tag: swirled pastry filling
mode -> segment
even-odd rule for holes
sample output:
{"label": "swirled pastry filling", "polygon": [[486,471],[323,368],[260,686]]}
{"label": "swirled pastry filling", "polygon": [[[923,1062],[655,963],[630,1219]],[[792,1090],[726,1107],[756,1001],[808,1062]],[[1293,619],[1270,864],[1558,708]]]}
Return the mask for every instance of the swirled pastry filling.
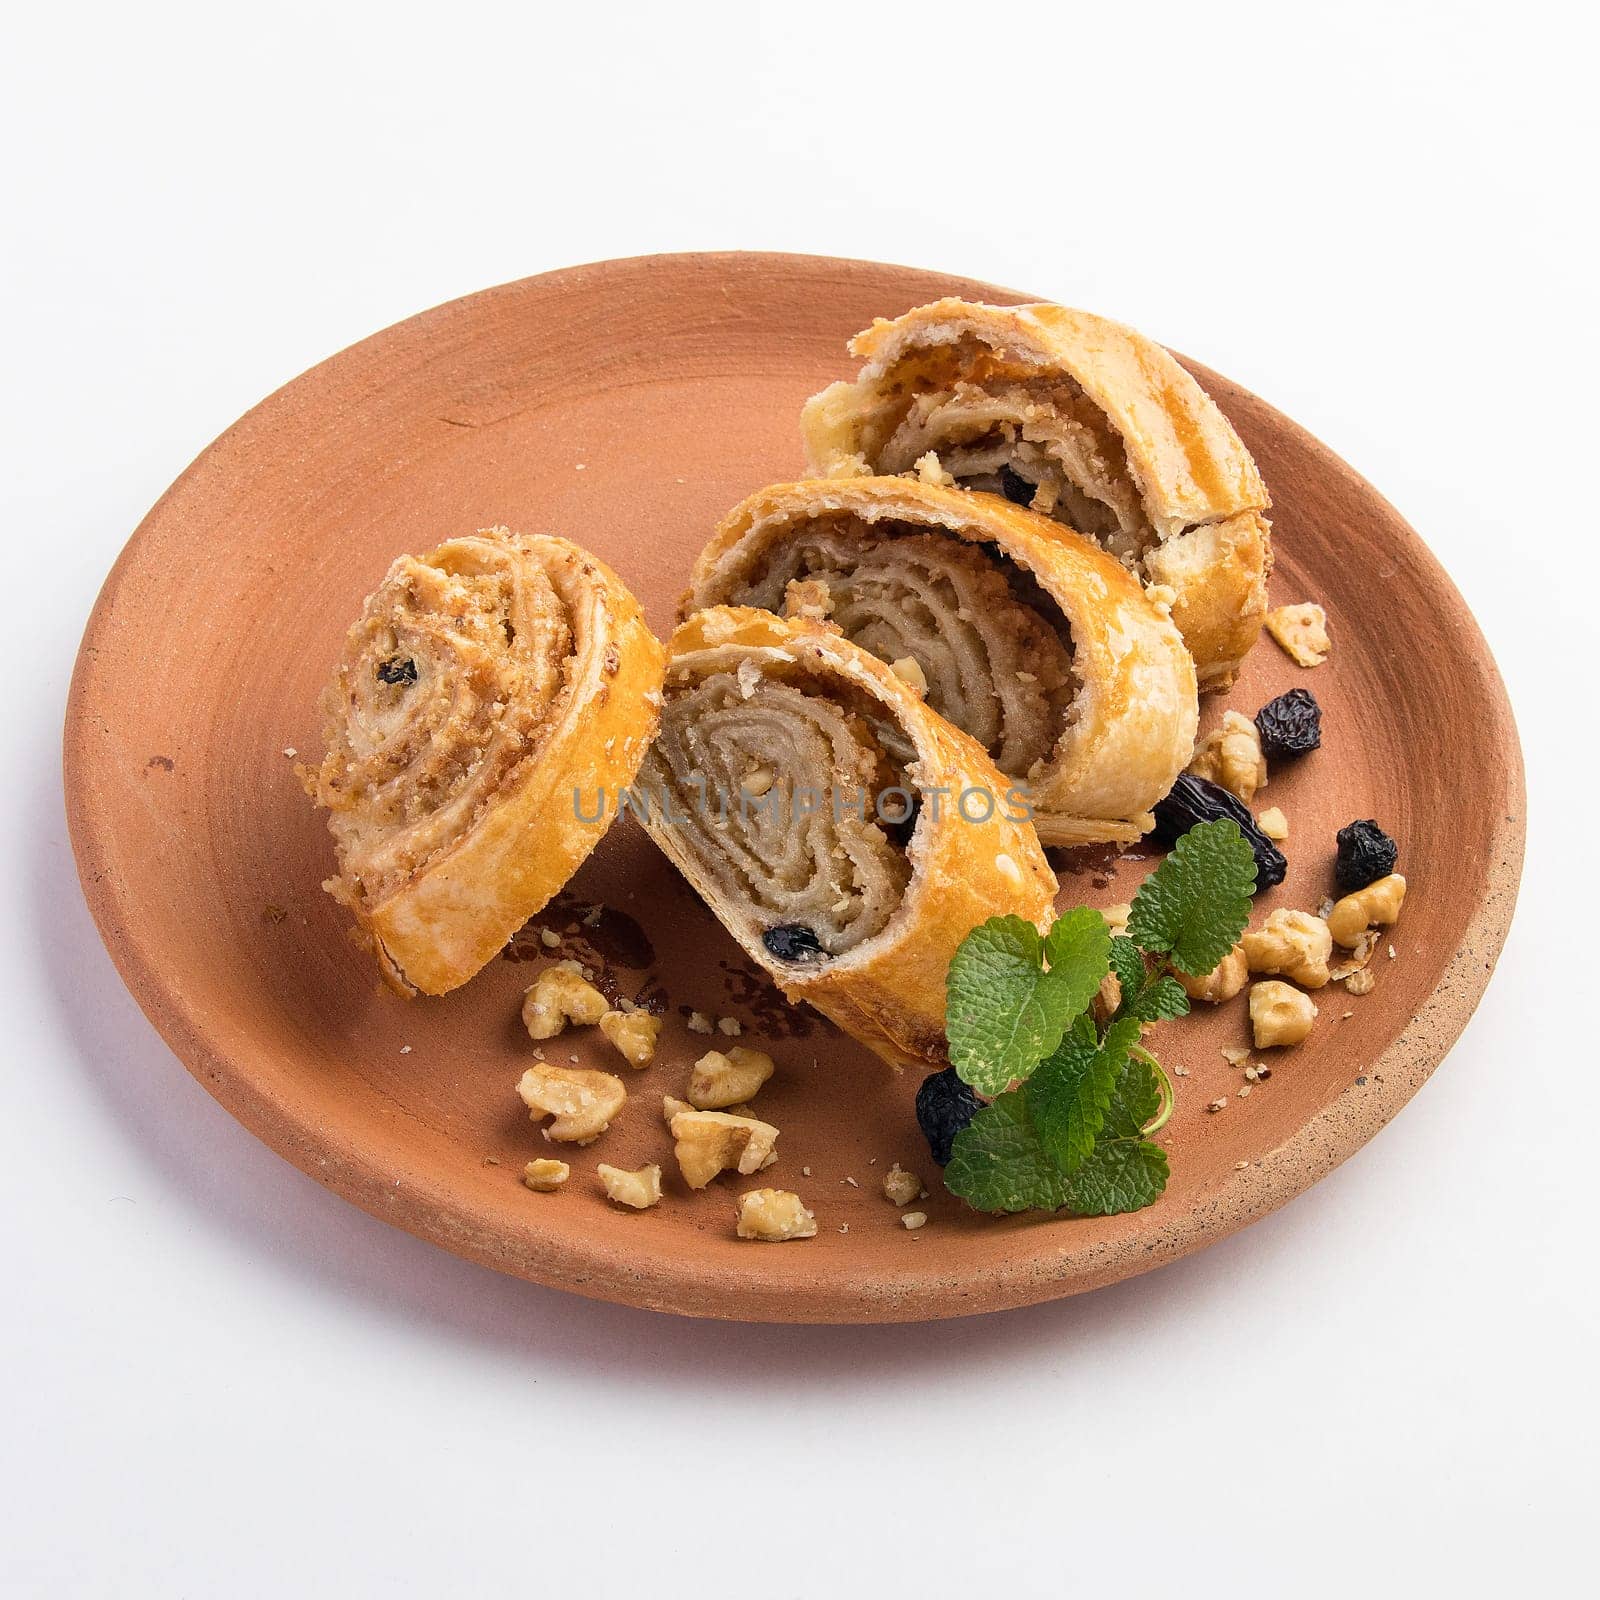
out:
{"label": "swirled pastry filling", "polygon": [[822,613],[852,641],[887,663],[915,662],[930,706],[982,743],[1003,774],[1024,778],[1052,754],[1078,691],[1069,630],[1057,606],[1027,572],[987,547],[905,524],[861,522],[857,517],[816,518],[781,541],[729,597],[731,601],[779,612],[800,609]]}
{"label": "swirled pastry filling", "polygon": [[697,864],[733,905],[748,908],[749,925],[777,959],[803,964],[840,955],[881,932],[898,906],[912,873],[898,827],[879,813],[899,814],[899,794],[910,795],[903,772],[887,753],[881,739],[882,706],[832,680],[814,680],[801,670],[759,669],[747,660],[736,669],[696,678],[669,674],[658,738],[641,770],[641,782]]}
{"label": "swirled pastry filling", "polygon": [[878,473],[906,473],[931,450],[945,471],[964,486],[1004,495],[1092,537],[1132,571],[1142,572],[1146,556],[1160,543],[1128,465],[1123,441],[1097,404],[1066,374],[1041,375],[1026,364],[1005,360],[982,342],[970,337],[907,358],[897,369],[886,410],[877,420],[869,454]]}
{"label": "swirled pastry filling", "polygon": [[330,887],[345,904],[375,904],[464,835],[531,753],[566,694],[573,639],[566,606],[544,569],[520,556],[513,535],[481,534],[447,542],[426,558],[402,556],[370,598],[347,636],[335,678],[323,701],[326,756],[311,782],[314,798],[328,809],[343,871]]}

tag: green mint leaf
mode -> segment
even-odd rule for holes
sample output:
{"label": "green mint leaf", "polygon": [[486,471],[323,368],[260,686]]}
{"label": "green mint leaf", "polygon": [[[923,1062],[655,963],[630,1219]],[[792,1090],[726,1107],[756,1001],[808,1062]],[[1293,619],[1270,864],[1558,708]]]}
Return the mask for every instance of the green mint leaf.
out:
{"label": "green mint leaf", "polygon": [[1153,975],[1147,966],[1143,954],[1131,938],[1119,937],[1112,940],[1110,954],[1111,969],[1119,980],[1120,1000],[1114,1020],[1133,1018],[1143,1023],[1153,1023],[1183,1016],[1190,1010],[1188,997],[1176,980],[1167,975]]}
{"label": "green mint leaf", "polygon": [[1144,880],[1132,903],[1128,933],[1146,951],[1166,954],[1181,972],[1200,977],[1214,969],[1231,950],[1247,924],[1256,874],[1254,857],[1236,822],[1225,818],[1196,825],[1179,838],[1163,863]]}
{"label": "green mint leaf", "polygon": [[1144,957],[1137,944],[1125,935],[1112,938],[1108,954],[1110,969],[1118,980],[1124,1005],[1143,990],[1148,983],[1149,973]]}
{"label": "green mint leaf", "polygon": [[984,1094],[998,1094],[1014,1079],[1028,1077],[1041,1058],[1055,1050],[1072,1018],[1085,1008],[1108,970],[1108,932],[1098,912],[1073,911],[1058,921],[1044,941],[1033,926],[1016,915],[991,919],[970,931],[952,960],[947,981],[947,1029],[950,1059],[960,1077]]}
{"label": "green mint leaf", "polygon": [[1110,931],[1101,913],[1089,907],[1077,907],[1057,918],[1043,942],[1051,983],[1064,990],[1069,1020],[1087,1007],[1109,971]]}
{"label": "green mint leaf", "polygon": [[1076,1212],[1083,1215],[1113,1215],[1142,1209],[1154,1203],[1164,1191],[1169,1175],[1168,1157],[1161,1147],[1148,1140],[1119,1140],[1097,1147],[1088,1161],[1074,1174],[1065,1180],[1066,1202]]}
{"label": "green mint leaf", "polygon": [[1119,1076],[1140,1036],[1140,1021],[1130,1018],[1111,1023],[1104,1040],[1098,1039],[1092,1019],[1082,1014],[1053,1053],[1041,1064],[1023,1090],[1027,1110],[1040,1142],[1063,1174],[1071,1175],[1092,1155]]}
{"label": "green mint leaf", "polygon": [[1170,1174],[1166,1151],[1143,1136],[1143,1130],[1159,1114],[1163,1095],[1157,1074],[1136,1055],[1126,1059],[1107,1104],[1098,1141],[1091,1156],[1066,1181],[1066,1203],[1083,1215],[1109,1215],[1141,1209],[1153,1203],[1163,1192]]}
{"label": "green mint leaf", "polygon": [[1161,1084],[1157,1074],[1139,1054],[1128,1059],[1116,1078],[1106,1109],[1101,1138],[1103,1142],[1141,1138],[1145,1130],[1160,1112],[1163,1099]]}
{"label": "green mint leaf", "polygon": [[1022,1092],[1015,1091],[1003,1094],[978,1112],[954,1140],[951,1158],[943,1173],[947,1188],[978,1210],[1012,1212],[1034,1209],[1055,1210],[1067,1201],[1067,1181],[1043,1146],[1029,1117]]}
{"label": "green mint leaf", "polygon": [[1177,980],[1169,975],[1162,975],[1152,979],[1131,1004],[1126,1004],[1118,1012],[1118,1019],[1125,1015],[1144,1023],[1151,1023],[1179,1018],[1187,1014],[1190,1008],[1189,998]]}

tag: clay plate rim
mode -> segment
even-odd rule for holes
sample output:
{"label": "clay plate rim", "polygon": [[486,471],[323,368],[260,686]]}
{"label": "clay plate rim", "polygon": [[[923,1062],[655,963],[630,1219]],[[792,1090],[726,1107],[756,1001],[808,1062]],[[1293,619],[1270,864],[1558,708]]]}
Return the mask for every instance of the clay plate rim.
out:
{"label": "clay plate rim", "polygon": [[70,833],[84,893],[112,960],[142,1010],[189,1071],[233,1116],[287,1160],[370,1213],[488,1267],[600,1298],[684,1314],[747,1320],[809,1322],[913,1321],[1020,1306],[1091,1289],[1181,1258],[1285,1204],[1359,1149],[1417,1092],[1457,1039],[1486,988],[1513,917],[1525,841],[1525,790],[1520,747],[1506,691],[1476,621],[1432,553],[1370,484],[1298,426],[1207,368],[1186,362],[1232,413],[1242,403],[1259,409],[1352,498],[1377,508],[1412,538],[1431,601],[1459,642],[1458,670],[1474,673],[1490,722],[1475,733],[1501,783],[1482,803],[1494,806],[1486,881],[1455,954],[1411,1021],[1369,1066],[1371,1082],[1361,1097],[1338,1096],[1246,1170],[1232,1174],[1198,1208],[1172,1217],[1153,1211],[1148,1229],[1089,1249],[1043,1245],[1036,1256],[951,1280],[932,1273],[878,1285],[859,1276],[799,1293],[786,1284],[743,1280],[733,1292],[719,1268],[687,1254],[659,1262],[644,1258],[626,1270],[578,1238],[551,1237],[539,1260],[513,1255],[444,1181],[414,1172],[401,1197],[393,1192],[392,1175],[356,1144],[334,1149],[262,1090],[246,1061],[230,1055],[164,971],[160,952],[143,939],[137,906],[125,903],[114,858],[118,816],[95,780],[93,729],[103,699],[93,669],[121,589],[178,491],[197,475],[224,468],[218,457],[241,449],[266,419],[281,429],[336,364],[357,357],[369,372],[389,344],[422,321],[450,316],[478,299],[610,274],[781,271],[788,267],[899,276],[908,288],[907,304],[945,292],[1012,302],[1027,297],[986,284],[881,264],[769,253],[730,252],[641,257],[566,269],[464,297],[379,332],[295,379],[246,414],[196,459],[143,520],[110,572],[85,629],[68,697],[64,743],[65,794]]}

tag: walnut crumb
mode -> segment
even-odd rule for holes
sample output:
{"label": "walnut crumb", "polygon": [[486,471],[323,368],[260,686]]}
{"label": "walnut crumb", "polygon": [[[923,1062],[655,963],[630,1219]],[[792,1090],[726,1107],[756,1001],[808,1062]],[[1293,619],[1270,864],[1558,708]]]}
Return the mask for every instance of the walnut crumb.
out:
{"label": "walnut crumb", "polygon": [[817,1232],[816,1218],[796,1193],[776,1189],[758,1189],[739,1196],[735,1234],[742,1239],[776,1242],[813,1238]]}
{"label": "walnut crumb", "polygon": [[1267,613],[1265,623],[1268,632],[1286,653],[1300,666],[1308,668],[1319,666],[1331,651],[1325,611],[1319,604],[1307,602],[1275,608]]}
{"label": "walnut crumb", "polygon": [[539,1158],[526,1163],[522,1180],[526,1187],[536,1192],[553,1192],[566,1183],[570,1175],[570,1166],[566,1162],[551,1158]]}
{"label": "walnut crumb", "polygon": [[541,943],[547,948],[556,948],[562,943],[561,935],[553,929],[547,928],[542,928],[539,935]]}
{"label": "walnut crumb", "polygon": [[1215,1099],[1208,1103],[1206,1108],[1209,1113],[1217,1113],[1223,1110],[1228,1103],[1226,1095]]}
{"label": "walnut crumb", "polygon": [[1256,819],[1261,831],[1271,840],[1278,842],[1286,841],[1290,835],[1288,822],[1283,811],[1277,807],[1271,807],[1262,811]]}
{"label": "walnut crumb", "polygon": [[915,1231],[921,1229],[929,1220],[924,1212],[904,1212],[900,1217],[901,1225],[909,1231]]}
{"label": "walnut crumb", "polygon": [[631,1067],[643,1069],[653,1058],[662,1024],[661,1019],[641,1010],[625,1010],[609,1011],[599,1019],[600,1030]]}
{"label": "walnut crumb", "polygon": [[715,1030],[711,1018],[700,1011],[691,1011],[687,1021],[687,1027],[690,1032],[701,1034],[710,1034]]}
{"label": "walnut crumb", "polygon": [[726,1052],[709,1050],[695,1062],[686,1093],[691,1106],[703,1110],[728,1109],[752,1098],[773,1075],[775,1067],[771,1057],[765,1053],[737,1045]]}
{"label": "walnut crumb", "polygon": [[517,1086],[517,1092],[529,1109],[531,1120],[537,1122],[548,1116],[553,1120],[543,1131],[546,1139],[587,1145],[605,1131],[626,1100],[626,1090],[621,1080],[604,1072],[575,1070],[542,1063],[526,1070]]}
{"label": "walnut crumb", "polygon": [[560,1034],[569,1022],[585,1025],[597,1024],[610,1008],[604,996],[589,981],[577,961],[559,962],[542,973],[525,994],[521,1017],[532,1039],[542,1041]]}
{"label": "walnut crumb", "polygon": [[923,1191],[920,1177],[895,1163],[884,1176],[882,1182],[882,1191],[886,1199],[897,1206],[904,1206],[918,1198]]}
{"label": "walnut crumb", "polygon": [[917,694],[926,696],[928,686],[925,674],[920,664],[915,657],[909,655],[897,659],[890,663],[890,671]]}
{"label": "walnut crumb", "polygon": [[742,1026],[738,1018],[728,1017],[720,1017],[717,1022],[717,1030],[727,1036],[739,1036],[742,1031]]}
{"label": "walnut crumb", "polygon": [[775,1144],[780,1132],[775,1126],[754,1118],[739,1117],[726,1112],[691,1110],[674,1114],[670,1126],[680,1170],[690,1189],[705,1188],[720,1172],[735,1168],[743,1175],[749,1175],[777,1161]]}
{"label": "walnut crumb", "polygon": [[633,1171],[618,1168],[601,1162],[596,1168],[608,1199],[617,1204],[636,1210],[648,1209],[658,1204],[662,1197],[660,1165],[650,1164]]}

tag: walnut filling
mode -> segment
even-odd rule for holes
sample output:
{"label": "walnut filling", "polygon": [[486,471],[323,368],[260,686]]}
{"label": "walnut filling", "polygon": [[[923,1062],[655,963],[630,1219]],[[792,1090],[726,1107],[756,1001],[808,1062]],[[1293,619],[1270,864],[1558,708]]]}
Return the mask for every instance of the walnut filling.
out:
{"label": "walnut filling", "polygon": [[790,606],[824,613],[845,635],[923,690],[930,706],[983,744],[1002,773],[1022,777],[1051,756],[1078,690],[1069,631],[1060,611],[1030,575],[988,547],[904,523],[872,523],[845,514],[816,519],[775,546],[727,597],[729,601],[781,612]]}
{"label": "walnut filling", "polygon": [[1025,360],[1005,357],[970,331],[951,341],[904,349],[888,370],[871,383],[869,414],[860,418],[860,470],[888,474],[937,471],[970,488],[1003,495],[1088,535],[1147,583],[1169,582],[1195,529],[1153,524],[1129,465],[1123,439],[1104,412],[1069,374],[1042,372]]}
{"label": "walnut filling", "polygon": [[896,364],[866,441],[866,454],[874,470],[891,475],[911,471],[919,459],[933,451],[942,470],[969,487],[1007,495],[1090,536],[1130,568],[1143,573],[1143,561],[1161,540],[1147,517],[1121,438],[1099,407],[1066,374],[1043,375],[1023,361],[1007,360],[970,333],[950,344],[906,353]]}
{"label": "walnut filling", "polygon": [[[771,665],[759,670],[747,659],[738,668],[701,678],[669,677],[659,736],[640,772],[643,787],[711,879],[720,883],[735,903],[748,906],[754,930],[803,928],[818,960],[841,954],[881,932],[901,901],[911,870],[896,829],[877,815],[899,809],[910,789],[907,777],[886,751],[882,705],[835,679],[814,680],[803,670]],[[754,797],[742,786],[749,774],[760,773],[763,793]]]}
{"label": "walnut filling", "polygon": [[323,700],[326,758],[308,783],[316,802],[328,808],[342,869],[331,891],[350,906],[375,905],[462,836],[528,758],[564,703],[574,639],[567,603],[550,575],[527,558],[517,535],[493,529],[445,543],[424,557],[403,556],[395,562],[346,639],[336,678]]}

